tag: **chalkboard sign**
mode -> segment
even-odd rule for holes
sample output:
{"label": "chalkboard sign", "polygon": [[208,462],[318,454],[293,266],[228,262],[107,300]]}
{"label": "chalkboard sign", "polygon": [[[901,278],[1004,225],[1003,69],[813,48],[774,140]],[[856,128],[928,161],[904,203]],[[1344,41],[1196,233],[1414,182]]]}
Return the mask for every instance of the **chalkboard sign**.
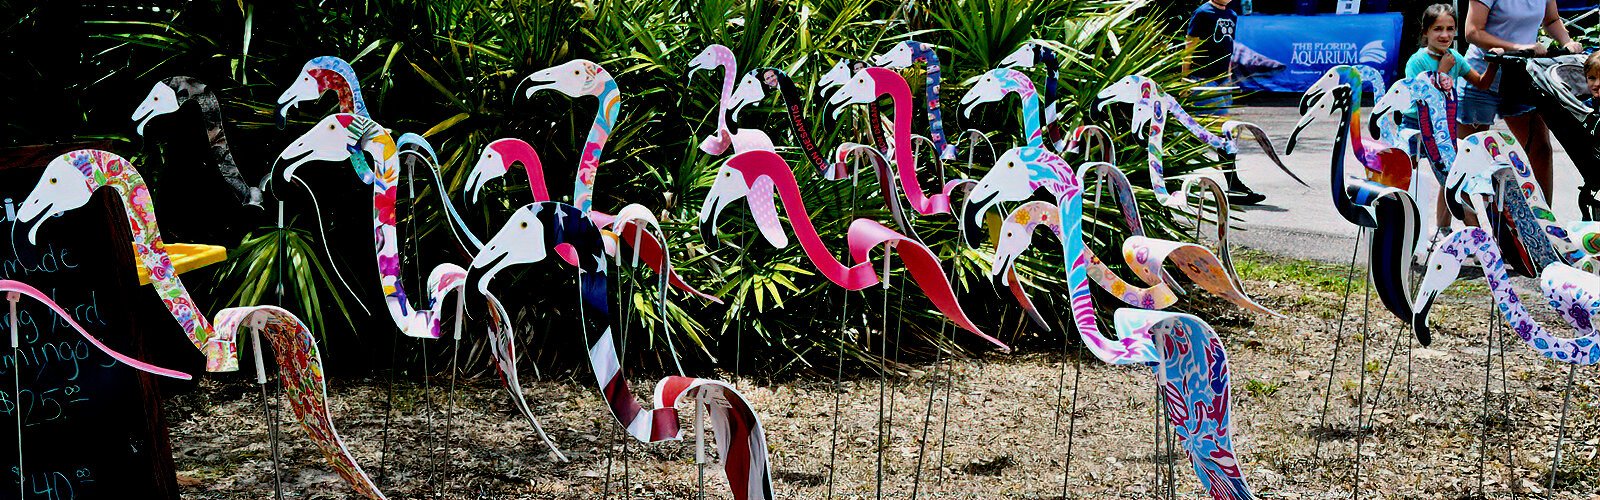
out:
{"label": "chalkboard sign", "polygon": [[[176,479],[157,384],[153,377],[116,361],[95,348],[43,304],[24,297],[18,304],[21,348],[13,351],[5,335],[0,335],[4,356],[0,363],[0,447],[0,463],[5,464],[0,499],[21,499],[177,498]],[[154,292],[137,284],[128,227],[121,206],[110,189],[100,190],[84,209],[69,211],[40,230],[38,245],[27,243],[27,225],[14,222],[16,209],[35,185],[46,163],[59,154],[84,147],[105,148],[105,144],[77,144],[0,151],[0,231],[10,241],[0,245],[0,278],[28,283],[51,297],[79,323],[110,348],[140,359],[148,359],[135,307]],[[172,325],[147,325],[153,332],[172,330]],[[6,317],[0,327],[10,328],[9,311],[0,310]],[[21,463],[19,468],[18,426],[20,421]]]}

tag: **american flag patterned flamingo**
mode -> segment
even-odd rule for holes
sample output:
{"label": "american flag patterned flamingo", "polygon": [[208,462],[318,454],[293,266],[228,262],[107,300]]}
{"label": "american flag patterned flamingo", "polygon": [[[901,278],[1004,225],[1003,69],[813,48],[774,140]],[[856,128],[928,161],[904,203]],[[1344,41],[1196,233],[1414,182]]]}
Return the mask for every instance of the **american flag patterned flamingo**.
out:
{"label": "american flag patterned flamingo", "polygon": [[[476,288],[485,294],[497,274],[510,266],[539,263],[563,244],[576,251],[580,297],[580,315],[596,384],[614,419],[637,441],[651,443],[681,439],[683,431],[677,406],[687,400],[702,407],[710,417],[732,493],[736,499],[774,499],[764,431],[754,411],[731,385],[720,381],[677,376],[664,378],[658,385],[647,409],[632,392],[618,354],[617,343],[613,331],[618,320],[610,291],[612,278],[601,232],[585,211],[561,202],[536,202],[519,208],[474,258],[471,268],[483,271]],[[597,338],[588,337],[592,332],[600,332]]]}

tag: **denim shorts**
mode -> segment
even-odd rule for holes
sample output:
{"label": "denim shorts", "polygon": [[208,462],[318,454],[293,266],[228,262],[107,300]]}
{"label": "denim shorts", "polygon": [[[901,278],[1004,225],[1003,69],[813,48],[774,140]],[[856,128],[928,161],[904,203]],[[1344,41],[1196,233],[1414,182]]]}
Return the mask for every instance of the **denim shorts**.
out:
{"label": "denim shorts", "polygon": [[[1465,125],[1492,125],[1497,118],[1516,117],[1534,110],[1534,106],[1514,97],[1507,97],[1501,92],[1493,92],[1479,89],[1470,85],[1464,85],[1457,112],[1458,123]],[[1509,89],[1516,93],[1526,93],[1527,89]],[[1499,84],[1499,76],[1497,73],[1495,84]]]}

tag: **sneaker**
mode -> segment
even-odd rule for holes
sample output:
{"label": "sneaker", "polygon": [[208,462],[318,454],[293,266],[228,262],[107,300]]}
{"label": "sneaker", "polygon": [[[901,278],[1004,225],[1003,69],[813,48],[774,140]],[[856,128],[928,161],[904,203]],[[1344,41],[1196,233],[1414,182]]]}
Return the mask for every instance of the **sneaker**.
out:
{"label": "sneaker", "polygon": [[1265,195],[1250,190],[1241,186],[1239,190],[1231,190],[1225,191],[1230,204],[1237,206],[1247,206],[1256,205],[1265,200]]}
{"label": "sneaker", "polygon": [[1254,191],[1244,184],[1237,174],[1236,170],[1224,171],[1224,180],[1226,181],[1228,188],[1225,192],[1231,205],[1255,205],[1265,200],[1265,196]]}

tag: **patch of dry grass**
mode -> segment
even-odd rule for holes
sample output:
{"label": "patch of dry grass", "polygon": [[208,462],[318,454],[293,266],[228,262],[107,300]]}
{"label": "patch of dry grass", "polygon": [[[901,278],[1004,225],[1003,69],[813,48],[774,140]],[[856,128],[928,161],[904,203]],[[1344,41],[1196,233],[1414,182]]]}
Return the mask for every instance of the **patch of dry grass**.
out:
{"label": "patch of dry grass", "polygon": [[[1457,284],[1435,309],[1435,342],[1427,348],[1410,345],[1410,331],[1373,301],[1364,324],[1359,281],[1345,311],[1343,340],[1335,342],[1344,285],[1342,269],[1248,255],[1239,260],[1250,293],[1285,317],[1258,317],[1221,305],[1199,305],[1223,335],[1233,370],[1235,441],[1252,486],[1261,498],[1347,498],[1359,464],[1364,495],[1398,498],[1462,498],[1542,495],[1547,484],[1568,367],[1539,357],[1510,334],[1488,351],[1488,295]],[[870,377],[842,381],[805,379],[764,386],[738,381],[766,425],[776,488],[783,498],[819,498],[832,489],[843,498],[875,497],[880,457],[885,497],[970,498],[1061,498],[1070,427],[1075,430],[1066,490],[1071,498],[1149,498],[1164,455],[1154,448],[1155,385],[1148,368],[1107,366],[1082,353],[1034,352],[1005,356],[994,354],[944,365],[915,365],[909,375],[886,380]],[[621,495],[624,481],[635,498],[693,498],[700,482],[690,442],[626,446],[627,454],[585,371],[563,380],[525,381],[529,400],[572,462],[554,463],[493,380],[462,384],[450,409],[444,378],[435,378],[430,392],[414,382],[397,386],[398,413],[388,428],[390,456],[382,461],[386,383],[380,379],[334,385],[331,393],[337,425],[363,466],[376,475],[383,463],[385,491],[397,498],[444,498],[591,498]],[[272,475],[256,392],[233,390],[235,396],[173,423],[173,439],[180,473],[207,481],[184,492],[187,498],[257,498],[270,494]],[[1600,486],[1600,373],[1591,367],[1578,370],[1556,498],[1586,498]],[[288,498],[337,497],[346,490],[295,424],[280,425]],[[1198,484],[1182,453],[1171,456],[1180,497],[1195,498]],[[704,478],[706,498],[729,498],[720,467],[707,466]],[[1571,330],[1547,309],[1536,317],[1557,333]],[[1067,416],[1075,369],[1081,369],[1075,409]],[[1328,369],[1337,342],[1339,357],[1330,379]],[[1486,357],[1489,363],[1488,398],[1484,398]],[[881,446],[878,415],[886,416]],[[1371,426],[1357,430],[1357,415]]]}

